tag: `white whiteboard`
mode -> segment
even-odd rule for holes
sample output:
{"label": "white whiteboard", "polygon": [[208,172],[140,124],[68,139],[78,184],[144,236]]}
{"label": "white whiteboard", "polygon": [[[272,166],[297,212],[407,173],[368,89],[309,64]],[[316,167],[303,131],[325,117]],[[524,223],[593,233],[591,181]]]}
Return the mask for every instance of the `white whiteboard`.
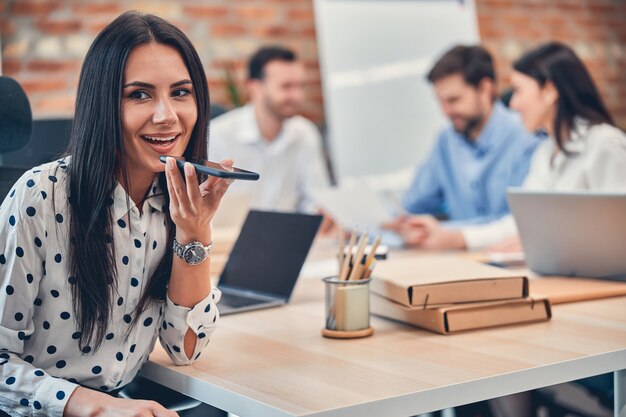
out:
{"label": "white whiteboard", "polygon": [[437,132],[447,123],[439,109],[432,87],[425,79],[425,75],[438,57],[454,44],[475,44],[479,40],[474,0],[315,0],[316,25],[330,149],[337,179],[387,173],[416,166],[430,149]]}

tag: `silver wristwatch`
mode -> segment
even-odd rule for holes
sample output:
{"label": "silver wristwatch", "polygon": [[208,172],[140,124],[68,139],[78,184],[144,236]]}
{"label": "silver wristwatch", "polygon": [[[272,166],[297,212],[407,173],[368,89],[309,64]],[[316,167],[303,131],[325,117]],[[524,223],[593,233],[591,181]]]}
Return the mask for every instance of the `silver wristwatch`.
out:
{"label": "silver wristwatch", "polygon": [[176,255],[191,265],[196,265],[201,263],[211,255],[212,241],[205,247],[201,242],[195,241],[191,242],[185,245],[181,245],[174,237],[173,246],[173,250]]}

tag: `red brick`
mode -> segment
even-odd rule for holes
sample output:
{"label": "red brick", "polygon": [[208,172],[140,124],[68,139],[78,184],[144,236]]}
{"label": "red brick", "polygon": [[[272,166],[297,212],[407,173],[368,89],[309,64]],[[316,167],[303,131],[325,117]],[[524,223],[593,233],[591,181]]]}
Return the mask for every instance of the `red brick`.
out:
{"label": "red brick", "polygon": [[580,38],[586,41],[591,42],[599,42],[604,43],[611,40],[611,36],[609,31],[605,27],[599,26],[591,26],[589,27],[583,28],[578,32]]}
{"label": "red brick", "polygon": [[13,77],[19,73],[21,68],[22,64],[21,60],[15,59],[8,59],[4,58],[6,59],[2,59],[2,75],[9,76]]}
{"label": "red brick", "polygon": [[[288,4],[291,6],[295,4],[306,5],[310,5],[312,4],[312,0],[270,0],[275,3],[284,4]],[[278,6],[281,7],[283,6]]]}
{"label": "red brick", "polygon": [[271,19],[275,17],[276,13],[275,8],[267,7],[239,7],[236,12],[238,17],[244,19],[254,19],[252,20],[261,19]]}
{"label": "red brick", "polygon": [[289,26],[283,25],[263,25],[265,26],[257,27],[254,31],[254,35],[261,37],[268,38],[274,38],[287,37],[292,35],[292,31]]}
{"label": "red brick", "polygon": [[[588,3],[591,1],[587,0],[550,0],[550,4],[551,3],[555,5],[559,8],[576,7],[587,7]],[[604,0],[590,0],[593,1],[606,1]],[[540,1],[540,2],[545,0],[537,0]],[[608,0],[611,1],[613,0]]]}
{"label": "red brick", "polygon": [[622,13],[626,10],[624,6],[619,3],[614,1],[612,2],[607,2],[599,1],[595,0],[588,3],[588,7],[589,11],[593,14],[600,14],[611,15],[617,13]]}
{"label": "red brick", "polygon": [[477,3],[477,15],[480,16],[500,16],[512,13],[517,13],[521,6],[517,3],[507,4],[489,3],[485,3],[479,0]]}
{"label": "red brick", "polygon": [[189,21],[185,19],[167,19],[169,23],[170,23],[179,29],[184,33],[188,33],[191,29],[191,25]]}
{"label": "red brick", "polygon": [[19,15],[46,15],[59,7],[60,3],[59,1],[51,0],[22,0],[16,2],[10,9],[10,14]]}
{"label": "red brick", "polygon": [[479,31],[481,39],[490,38],[500,38],[506,35],[508,31],[504,29],[500,26],[497,26],[492,24],[486,25],[488,24],[479,24]]}
{"label": "red brick", "polygon": [[118,15],[122,13],[124,9],[121,5],[113,2],[107,3],[85,3],[77,4],[73,5],[73,12],[80,14],[92,14],[96,15],[100,14],[105,14]]}
{"label": "red brick", "polygon": [[190,5],[186,5],[188,6],[183,6],[183,13],[194,19],[203,18],[223,18],[228,16],[230,12],[229,8],[221,6]]}
{"label": "red brick", "polygon": [[81,64],[81,60],[63,60],[59,59],[55,60],[47,59],[36,59],[29,62],[26,67],[28,71],[35,72],[58,72],[62,71],[69,72],[77,72],[80,68]]}
{"label": "red brick", "polygon": [[68,88],[68,83],[62,80],[54,79],[40,79],[36,80],[30,80],[21,82],[22,86],[29,96],[33,94],[41,93],[45,93],[57,91],[62,91]]}
{"label": "red brick", "polygon": [[314,13],[312,9],[291,9],[287,11],[287,16],[288,20],[299,20],[314,21]]}
{"label": "red brick", "polygon": [[302,28],[297,31],[297,35],[307,38],[316,38],[316,29],[314,25],[310,25],[312,26],[307,26]]}
{"label": "red brick", "polygon": [[[89,21],[90,22],[86,22],[86,28],[87,32],[91,34],[95,34],[99,33],[107,26],[112,22],[108,21],[101,21],[97,22]],[[113,20],[112,18],[111,21]]]}
{"label": "red brick", "polygon": [[45,96],[34,98],[32,101],[33,112],[35,116],[50,115],[70,115],[74,113],[75,105],[75,95],[71,93],[66,93],[64,94],[46,94]]}
{"label": "red brick", "polygon": [[527,26],[521,26],[512,28],[510,37],[514,39],[522,39],[536,41],[546,41],[548,40],[545,32],[539,29]]}
{"label": "red brick", "polygon": [[15,34],[16,28],[15,23],[6,18],[2,18],[4,19],[0,19],[0,34],[1,34],[5,37]]}
{"label": "red brick", "polygon": [[37,26],[41,32],[50,35],[61,35],[74,33],[80,30],[82,26],[81,22],[77,20],[48,20],[44,21],[37,22]]}
{"label": "red brick", "polygon": [[227,87],[227,83],[224,76],[224,78],[211,78],[207,80],[208,82],[209,87],[211,90],[222,89],[226,89]]}
{"label": "red brick", "polygon": [[246,59],[215,59],[210,62],[209,66],[212,68],[217,69],[222,71],[226,68],[234,72],[245,70],[247,67],[247,56]]}
{"label": "red brick", "polygon": [[530,15],[516,14],[509,14],[501,17],[502,24],[506,27],[509,27],[514,30],[530,26],[536,18]]}
{"label": "red brick", "polygon": [[223,37],[242,36],[248,33],[246,29],[243,25],[235,24],[216,24],[211,26],[210,35],[217,37]]}
{"label": "red brick", "polygon": [[488,6],[511,6],[515,4],[517,2],[514,0],[477,0],[477,5],[490,7]]}

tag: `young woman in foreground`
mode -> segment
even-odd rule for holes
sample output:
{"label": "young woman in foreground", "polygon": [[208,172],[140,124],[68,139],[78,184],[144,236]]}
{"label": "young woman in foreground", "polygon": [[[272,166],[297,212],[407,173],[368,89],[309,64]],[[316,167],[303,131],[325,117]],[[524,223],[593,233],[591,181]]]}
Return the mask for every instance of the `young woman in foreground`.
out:
{"label": "young woman in foreground", "polygon": [[207,83],[201,62],[187,37],[174,26],[154,16],[128,12],[117,18],[98,35],[87,54],[81,72],[70,148],[66,158],[31,169],[17,182],[0,208],[0,408],[13,415],[58,416],[166,416],[177,415],[153,402],[118,399],[105,393],[114,393],[132,380],[151,352],[158,337],[175,364],[188,364],[197,359],[206,345],[219,317],[216,306],[221,293],[209,281],[211,231],[210,222],[230,182],[211,178],[200,185],[193,167],[186,164],[183,177],[171,158],[166,165],[158,160],[161,155],[205,158],[209,103]]}

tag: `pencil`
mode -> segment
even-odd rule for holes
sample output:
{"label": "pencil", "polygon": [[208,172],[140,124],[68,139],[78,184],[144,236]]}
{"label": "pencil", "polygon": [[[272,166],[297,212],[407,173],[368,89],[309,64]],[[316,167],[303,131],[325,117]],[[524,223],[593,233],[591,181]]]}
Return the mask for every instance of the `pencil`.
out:
{"label": "pencil", "polygon": [[379,234],[370,248],[370,250],[366,259],[365,262],[366,267],[369,267],[372,261],[375,257],[375,254],[377,249],[381,242],[381,237]]}
{"label": "pencil", "polygon": [[359,266],[362,265],[362,260],[364,251],[367,244],[369,240],[369,236],[367,230],[361,237],[359,241],[357,252],[355,257],[353,258],[354,266],[348,279],[349,280],[353,280],[357,279],[357,275],[360,270]]}
{"label": "pencil", "polygon": [[339,274],[337,275],[341,276],[345,253],[344,254],[345,246],[345,238],[343,229],[340,227],[338,227],[339,252],[338,252]]}
{"label": "pencil", "polygon": [[376,264],[376,260],[374,259],[372,259],[372,261],[369,267],[366,269],[364,274],[363,275],[363,279],[371,278],[370,277]]}
{"label": "pencil", "polygon": [[348,274],[350,267],[350,263],[351,259],[352,249],[356,241],[356,230],[353,231],[349,240],[348,247],[347,246],[348,252],[343,260],[343,264],[339,278],[341,280],[347,280]]}

